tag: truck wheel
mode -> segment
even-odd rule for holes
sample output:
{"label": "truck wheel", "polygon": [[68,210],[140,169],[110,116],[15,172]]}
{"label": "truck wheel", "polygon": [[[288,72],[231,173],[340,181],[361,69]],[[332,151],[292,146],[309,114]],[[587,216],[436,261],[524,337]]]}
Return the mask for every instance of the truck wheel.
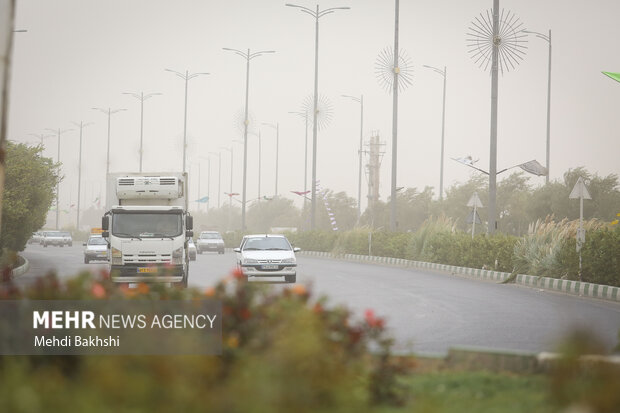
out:
{"label": "truck wheel", "polygon": [[291,274],[293,275],[285,275],[285,281],[288,283],[295,283],[296,281],[296,274]]}

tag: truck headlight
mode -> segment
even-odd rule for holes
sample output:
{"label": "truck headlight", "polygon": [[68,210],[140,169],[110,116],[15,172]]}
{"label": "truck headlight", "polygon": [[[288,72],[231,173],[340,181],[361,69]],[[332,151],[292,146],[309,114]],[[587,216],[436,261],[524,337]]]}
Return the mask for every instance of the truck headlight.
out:
{"label": "truck headlight", "polygon": [[111,250],[111,265],[122,265],[122,254],[120,250],[116,248],[112,247]]}
{"label": "truck headlight", "polygon": [[172,263],[175,264],[182,264],[183,262],[183,247],[180,247],[178,248],[172,252]]}

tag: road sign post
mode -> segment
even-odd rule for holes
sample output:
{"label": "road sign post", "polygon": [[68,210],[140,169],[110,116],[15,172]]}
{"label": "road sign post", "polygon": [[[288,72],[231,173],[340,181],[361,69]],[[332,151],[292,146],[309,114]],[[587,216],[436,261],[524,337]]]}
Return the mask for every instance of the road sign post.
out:
{"label": "road sign post", "polygon": [[569,199],[580,199],[580,215],[579,228],[576,235],[576,249],[579,254],[579,281],[583,280],[582,279],[582,258],[581,251],[582,247],[585,242],[585,230],[583,227],[583,199],[592,199],[584,182],[583,178],[579,177],[574,187],[569,196]]}
{"label": "road sign post", "polygon": [[477,213],[477,208],[482,208],[483,206],[477,192],[474,193],[469,200],[467,204],[468,207],[473,207],[473,213],[471,214],[472,228],[472,240],[474,239],[475,231],[475,227],[477,220],[480,224],[482,223]]}

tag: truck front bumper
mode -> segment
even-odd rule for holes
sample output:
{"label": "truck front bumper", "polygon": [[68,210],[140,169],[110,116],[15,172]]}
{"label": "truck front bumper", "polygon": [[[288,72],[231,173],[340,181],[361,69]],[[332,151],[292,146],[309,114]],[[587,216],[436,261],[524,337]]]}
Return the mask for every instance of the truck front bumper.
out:
{"label": "truck front bumper", "polygon": [[160,266],[152,265],[148,266],[144,265],[112,265],[110,271],[112,281],[117,283],[156,282],[169,283],[182,282],[184,275],[183,265],[172,265]]}

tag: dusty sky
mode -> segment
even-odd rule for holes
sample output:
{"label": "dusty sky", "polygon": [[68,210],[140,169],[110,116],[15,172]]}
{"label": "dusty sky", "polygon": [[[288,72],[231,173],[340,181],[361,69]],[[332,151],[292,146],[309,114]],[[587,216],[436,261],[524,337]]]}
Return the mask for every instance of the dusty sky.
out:
{"label": "dusty sky", "polygon": [[[88,207],[104,185],[107,117],[91,107],[127,108],[112,117],[111,171],[134,171],[138,169],[140,102],[122,92],[161,92],[144,103],[144,171],[180,171],[182,166],[184,81],[163,69],[212,73],[189,81],[188,114],[188,163],[190,169],[192,200],[198,198],[198,170],[201,163],[201,197],[207,194],[208,153],[222,151],[222,192],[230,190],[230,153],[220,148],[243,136],[236,119],[243,110],[245,89],[245,60],[221,48],[278,51],[252,60],[250,76],[250,109],[257,127],[263,122],[280,123],[280,194],[296,199],[290,191],[303,189],[304,120],[287,112],[300,110],[303,100],[313,92],[314,64],[314,19],[276,0],[130,0],[17,0],[16,28],[29,30],[15,35],[8,139],[33,142],[45,128],[75,128],[70,122],[95,122],[84,130],[82,206]],[[467,179],[471,170],[447,158],[469,155],[480,159],[478,166],[488,170],[490,115],[490,77],[469,58],[465,38],[472,19],[493,6],[491,0],[401,0],[400,44],[413,64],[413,84],[400,94],[398,186],[439,188],[442,77],[421,65],[447,66],[445,186]],[[547,33],[551,28],[553,41],[551,126],[551,179],[557,179],[570,167],[583,166],[602,175],[619,172],[620,85],[601,74],[602,70],[619,72],[620,4],[617,0],[501,1],[499,5],[515,13],[529,30]],[[394,1],[343,0],[320,2],[321,8],[350,6],[320,19],[319,91],[331,101],[334,119],[319,135],[317,177],[325,187],[357,197],[357,149],[359,142],[359,104],[340,95],[364,95],[364,140],[375,130],[387,144],[381,175],[381,195],[384,200],[390,193],[392,96],[381,87],[375,75],[375,62],[381,50],[394,44]],[[527,56],[517,68],[499,78],[498,165],[499,169],[533,159],[545,163],[547,72],[548,43],[529,35]],[[76,130],[62,135],[60,156],[65,176],[60,195],[62,208],[76,202],[79,136]],[[262,126],[262,195],[273,194],[275,178],[275,130]],[[257,138],[249,136],[248,199],[257,196]],[[242,145],[234,144],[233,192],[241,192]],[[217,157],[212,156],[210,192],[212,205],[217,205]],[[45,154],[56,159],[57,139],[45,139]],[[313,9],[317,3],[300,0],[296,3]],[[545,178],[531,177],[536,186]]]}

